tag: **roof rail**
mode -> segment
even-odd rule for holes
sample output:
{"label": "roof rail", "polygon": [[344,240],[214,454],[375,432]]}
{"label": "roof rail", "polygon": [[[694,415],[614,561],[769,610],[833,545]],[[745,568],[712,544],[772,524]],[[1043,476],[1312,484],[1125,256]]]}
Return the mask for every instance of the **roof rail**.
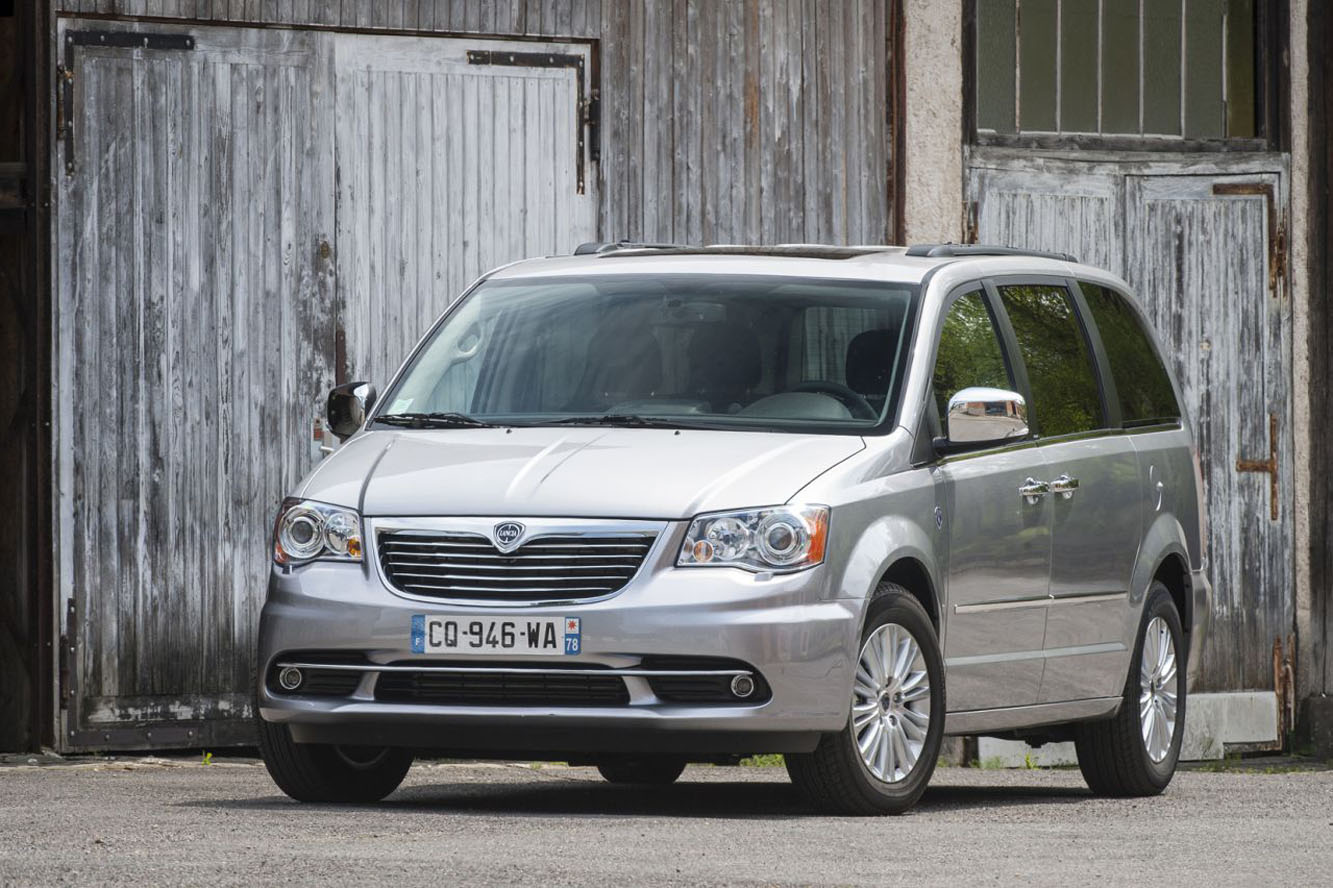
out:
{"label": "roof rail", "polygon": [[909,247],[906,252],[907,256],[937,258],[954,257],[1005,256],[1020,256],[1052,259],[1074,263],[1078,262],[1077,258],[1070,254],[1062,252],[1032,250],[1003,246],[975,244],[963,244],[945,243],[943,244],[920,244]]}
{"label": "roof rail", "polygon": [[656,249],[682,249],[681,245],[662,243],[642,243],[622,239],[616,242],[588,242],[578,245],[575,249],[573,255],[586,255],[607,253],[625,249],[647,250]]}

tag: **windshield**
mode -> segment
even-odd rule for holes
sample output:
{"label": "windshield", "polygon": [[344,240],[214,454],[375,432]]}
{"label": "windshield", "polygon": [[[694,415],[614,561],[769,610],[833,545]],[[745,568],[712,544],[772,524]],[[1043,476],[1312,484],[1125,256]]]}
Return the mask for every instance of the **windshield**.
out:
{"label": "windshield", "polygon": [[582,424],[639,425],[860,433],[893,414],[917,288],[906,284],[710,274],[529,279],[484,282],[435,329],[386,400],[375,421],[400,427],[428,427],[430,417],[449,424],[480,422],[502,425]]}

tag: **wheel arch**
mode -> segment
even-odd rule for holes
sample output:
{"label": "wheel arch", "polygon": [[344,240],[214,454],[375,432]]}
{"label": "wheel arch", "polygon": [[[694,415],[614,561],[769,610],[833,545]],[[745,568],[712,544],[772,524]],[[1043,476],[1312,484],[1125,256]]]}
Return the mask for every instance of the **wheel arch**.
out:
{"label": "wheel arch", "polygon": [[1133,626],[1128,637],[1136,631],[1148,590],[1153,581],[1161,581],[1168,589],[1177,608],[1186,637],[1192,634],[1194,623],[1194,608],[1187,539],[1184,529],[1173,514],[1159,514],[1149,527],[1141,545],[1129,591]]}

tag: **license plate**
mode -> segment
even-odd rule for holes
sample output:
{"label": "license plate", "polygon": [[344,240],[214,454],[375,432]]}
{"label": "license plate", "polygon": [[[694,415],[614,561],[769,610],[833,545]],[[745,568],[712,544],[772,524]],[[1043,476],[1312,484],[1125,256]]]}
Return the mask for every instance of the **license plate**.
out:
{"label": "license plate", "polygon": [[581,653],[581,630],[579,618],[556,617],[518,618],[481,618],[464,616],[413,615],[411,621],[411,650],[415,653],[440,653],[458,655],[489,654],[522,655],[560,654],[575,655]]}

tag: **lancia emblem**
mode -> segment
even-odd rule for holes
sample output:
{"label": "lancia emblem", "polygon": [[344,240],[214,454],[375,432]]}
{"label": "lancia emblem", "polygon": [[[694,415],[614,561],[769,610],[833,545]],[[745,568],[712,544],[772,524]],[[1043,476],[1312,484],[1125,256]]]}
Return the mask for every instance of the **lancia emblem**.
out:
{"label": "lancia emblem", "polygon": [[521,523],[511,521],[497,524],[492,531],[496,547],[502,552],[508,552],[516,548],[523,535],[524,527]]}

